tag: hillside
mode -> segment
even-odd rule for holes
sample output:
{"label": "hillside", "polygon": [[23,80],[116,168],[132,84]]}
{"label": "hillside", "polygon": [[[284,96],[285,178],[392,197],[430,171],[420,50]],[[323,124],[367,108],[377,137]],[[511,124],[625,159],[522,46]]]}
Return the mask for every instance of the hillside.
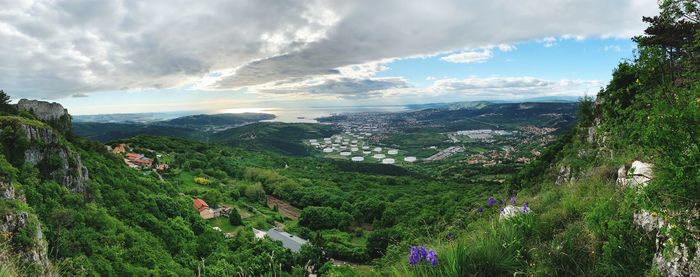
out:
{"label": "hillside", "polygon": [[[645,19],[650,25],[645,34],[635,38],[640,50],[634,60],[621,62],[614,72],[611,82],[599,92],[595,103],[590,99],[580,104],[578,125],[549,148],[539,159],[514,175],[508,189],[494,195],[483,195],[479,209],[472,210],[465,229],[453,237],[437,236],[389,251],[381,265],[388,269],[383,273],[401,276],[512,276],[520,274],[538,276],[700,276],[700,270],[700,169],[700,133],[700,51],[698,47],[700,25],[698,5],[683,5],[683,1],[663,1],[661,16]],[[419,244],[435,251],[439,261],[436,266],[425,265],[426,255],[405,250]],[[414,255],[420,264],[410,265],[405,255]]]}
{"label": "hillside", "polygon": [[[147,122],[135,122],[131,121],[123,122],[97,122],[85,121],[94,117],[83,116],[83,121],[73,123],[73,130],[77,135],[102,142],[107,142],[132,137],[138,135],[155,135],[170,136],[197,140],[206,141],[212,133],[264,120],[274,119],[274,115],[258,113],[244,113],[240,114],[204,114],[183,116],[172,119],[158,121],[154,120]],[[109,120],[113,120],[109,116],[105,115]]]}

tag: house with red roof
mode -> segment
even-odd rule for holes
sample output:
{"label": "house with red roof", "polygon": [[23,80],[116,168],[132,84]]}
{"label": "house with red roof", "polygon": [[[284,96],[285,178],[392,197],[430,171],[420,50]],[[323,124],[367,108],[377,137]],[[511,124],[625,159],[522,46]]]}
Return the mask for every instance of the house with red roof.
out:
{"label": "house with red roof", "polygon": [[205,201],[201,199],[194,199],[193,201],[193,205],[203,219],[210,219],[216,217],[216,215],[215,211],[211,209]]}

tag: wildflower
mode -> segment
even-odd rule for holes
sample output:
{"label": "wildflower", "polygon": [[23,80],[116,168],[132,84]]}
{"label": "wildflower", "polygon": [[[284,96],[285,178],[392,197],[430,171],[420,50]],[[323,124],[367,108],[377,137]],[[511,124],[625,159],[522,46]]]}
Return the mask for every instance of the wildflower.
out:
{"label": "wildflower", "polygon": [[427,255],[427,251],[425,247],[424,246],[420,246],[418,249],[418,251],[420,254],[421,259],[425,259],[425,258]]}
{"label": "wildflower", "polygon": [[511,197],[510,200],[510,201],[512,205],[516,205],[516,201],[515,197]]}
{"label": "wildflower", "polygon": [[652,218],[653,217],[656,217],[658,215],[657,212],[656,213],[655,211],[651,213]]}
{"label": "wildflower", "polygon": [[487,201],[487,206],[489,207],[495,204],[495,199],[491,196],[490,196]]}
{"label": "wildflower", "polygon": [[447,240],[450,241],[454,240],[455,238],[455,237],[454,233],[450,232],[448,232],[447,236]]}
{"label": "wildflower", "polygon": [[529,205],[528,201],[527,201],[523,204],[522,208],[522,212],[524,213],[528,213],[530,212]]}
{"label": "wildflower", "polygon": [[504,214],[505,209],[503,207],[499,207],[501,208],[499,209],[501,214]]}
{"label": "wildflower", "polygon": [[428,264],[434,267],[437,265],[438,259],[436,252],[434,250],[430,250],[427,254],[425,259],[427,264]]}
{"label": "wildflower", "polygon": [[485,208],[481,207],[477,209],[477,211],[479,214],[483,213],[484,209]]}
{"label": "wildflower", "polygon": [[411,247],[411,250],[409,256],[409,264],[411,265],[415,265],[421,260],[421,256],[417,248],[415,247]]}

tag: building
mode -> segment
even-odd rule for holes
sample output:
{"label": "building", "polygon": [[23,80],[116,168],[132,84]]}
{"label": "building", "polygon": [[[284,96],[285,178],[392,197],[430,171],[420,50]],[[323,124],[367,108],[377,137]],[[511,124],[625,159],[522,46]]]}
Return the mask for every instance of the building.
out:
{"label": "building", "polygon": [[303,245],[309,242],[297,236],[295,236],[286,232],[276,230],[276,229],[272,228],[266,232],[266,236],[273,240],[277,241],[281,241],[284,247],[292,251],[293,252],[298,253]]}
{"label": "building", "polygon": [[125,152],[125,146],[127,145],[123,144],[119,144],[118,146],[113,149],[113,153],[116,154],[120,154]]}
{"label": "building", "polygon": [[193,201],[193,205],[203,219],[210,219],[215,217],[215,213],[208,205],[204,200],[200,199],[194,199]]}

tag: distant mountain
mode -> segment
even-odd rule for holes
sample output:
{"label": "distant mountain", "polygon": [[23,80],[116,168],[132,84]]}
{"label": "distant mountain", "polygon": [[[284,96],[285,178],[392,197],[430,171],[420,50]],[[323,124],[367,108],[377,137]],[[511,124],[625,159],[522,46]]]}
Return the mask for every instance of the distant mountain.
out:
{"label": "distant mountain", "polygon": [[203,114],[186,116],[160,122],[157,124],[164,125],[180,126],[185,127],[200,128],[204,126],[215,127],[238,125],[261,121],[262,120],[270,120],[275,118],[275,116],[271,114],[257,113],[242,113],[240,114],[215,114],[209,115]]}
{"label": "distant mountain", "polygon": [[405,106],[410,110],[433,109],[445,109],[452,110],[481,108],[490,104],[505,103],[527,103],[531,102],[546,103],[573,103],[578,101],[578,97],[570,96],[548,96],[546,97],[540,97],[517,100],[499,100],[477,101],[463,101],[457,102],[437,103],[415,104],[409,104]]}
{"label": "distant mountain", "polygon": [[[93,118],[93,120],[102,120],[102,122],[96,122],[76,121],[73,125],[73,131],[78,135],[102,142],[106,142],[130,137],[138,135],[159,135],[176,137],[199,140],[206,140],[211,133],[221,131],[240,126],[265,120],[273,119],[276,117],[271,114],[255,113],[244,113],[242,114],[216,114],[208,115],[204,114],[196,115],[189,115],[163,121],[155,121],[151,122],[142,120],[150,117],[150,115],[134,116],[120,116],[110,117],[108,114],[98,118]],[[137,121],[125,121],[117,122],[103,121],[114,119],[124,120],[129,119]],[[90,119],[84,117],[83,120]]]}

